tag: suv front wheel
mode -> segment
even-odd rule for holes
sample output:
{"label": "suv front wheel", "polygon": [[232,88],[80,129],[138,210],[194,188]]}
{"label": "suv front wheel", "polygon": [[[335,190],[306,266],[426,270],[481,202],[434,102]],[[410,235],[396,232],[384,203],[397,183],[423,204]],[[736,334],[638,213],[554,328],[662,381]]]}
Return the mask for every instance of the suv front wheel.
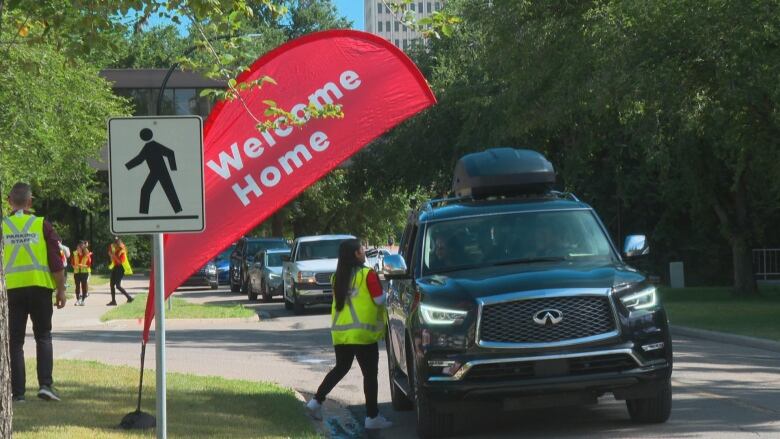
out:
{"label": "suv front wheel", "polygon": [[672,395],[670,378],[666,378],[661,384],[656,395],[649,398],[626,400],[626,405],[632,421],[638,423],[662,423],[667,421],[670,415],[672,402]]}
{"label": "suv front wheel", "polygon": [[443,413],[436,409],[435,403],[425,389],[421,385],[424,379],[420,374],[413,355],[408,362],[411,363],[412,390],[416,415],[417,427],[417,433],[420,438],[431,438],[449,435],[452,431],[453,427],[454,418],[451,414]]}

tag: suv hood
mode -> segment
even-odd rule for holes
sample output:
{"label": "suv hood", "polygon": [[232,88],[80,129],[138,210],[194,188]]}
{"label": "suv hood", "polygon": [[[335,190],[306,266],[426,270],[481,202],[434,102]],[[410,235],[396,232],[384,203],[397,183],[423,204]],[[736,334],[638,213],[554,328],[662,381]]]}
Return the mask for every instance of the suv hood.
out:
{"label": "suv hood", "polygon": [[630,267],[620,264],[602,263],[597,264],[589,263],[575,263],[563,265],[559,263],[540,263],[524,265],[514,265],[482,268],[429,276],[418,279],[418,285],[424,295],[437,296],[446,301],[455,300],[473,299],[508,293],[547,289],[570,288],[610,288],[621,284],[642,282],[646,279],[642,274]]}
{"label": "suv hood", "polygon": [[335,272],[338,260],[336,259],[318,259],[314,260],[309,260],[293,262],[295,267],[298,271],[327,272]]}

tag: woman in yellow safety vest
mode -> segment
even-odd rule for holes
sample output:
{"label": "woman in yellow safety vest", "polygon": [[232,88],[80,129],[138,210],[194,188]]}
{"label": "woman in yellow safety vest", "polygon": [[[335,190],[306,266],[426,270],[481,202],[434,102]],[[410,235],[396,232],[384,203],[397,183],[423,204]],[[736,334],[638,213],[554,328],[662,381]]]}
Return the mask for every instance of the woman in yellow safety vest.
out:
{"label": "woman in yellow safety vest", "polygon": [[364,424],[366,429],[388,428],[393,424],[379,414],[377,404],[378,382],[378,364],[379,358],[378,341],[384,337],[386,321],[385,298],[377,273],[365,266],[365,250],[358,239],[349,239],[340,243],[339,254],[336,272],[332,278],[333,296],[331,315],[331,332],[336,358],[336,365],[326,376],[312,399],[307,403],[307,407],[316,419],[321,419],[321,406],[327,395],[349,371],[355,357],[363,373],[367,415]]}
{"label": "woman in yellow safety vest", "polygon": [[76,251],[72,253],[72,259],[71,264],[74,271],[74,279],[76,291],[76,306],[84,306],[88,291],[88,278],[91,271],[92,259],[92,253],[88,250],[86,241],[82,240],[78,244]]}
{"label": "woman in yellow safety vest", "polygon": [[117,304],[115,298],[116,288],[126,297],[128,304],[134,300],[120,284],[125,274],[129,275],[133,274],[127,254],[127,250],[125,245],[119,237],[115,235],[113,243],[109,245],[108,251],[110,260],[109,269],[111,269],[110,285],[111,301],[106,306],[114,306]]}

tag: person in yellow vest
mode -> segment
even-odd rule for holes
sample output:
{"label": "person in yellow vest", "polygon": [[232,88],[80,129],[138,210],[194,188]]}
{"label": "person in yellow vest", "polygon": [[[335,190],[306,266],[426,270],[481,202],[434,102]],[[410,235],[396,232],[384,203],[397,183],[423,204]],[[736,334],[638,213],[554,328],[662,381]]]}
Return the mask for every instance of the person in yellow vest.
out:
{"label": "person in yellow vest", "polygon": [[331,313],[332,321],[331,332],[336,358],[336,365],[325,377],[313,398],[306,405],[315,419],[321,419],[321,407],[326,397],[330,392],[350,370],[354,358],[357,358],[363,377],[367,416],[364,422],[365,429],[377,429],[391,427],[392,423],[379,414],[377,402],[378,386],[378,364],[379,360],[378,341],[384,338],[386,321],[385,296],[377,273],[365,266],[365,250],[358,239],[351,239],[341,242],[336,272],[332,279],[334,295]]}
{"label": "person in yellow vest", "polygon": [[72,253],[72,258],[71,265],[73,266],[74,274],[74,279],[76,291],[76,306],[84,306],[88,290],[88,278],[91,271],[92,257],[92,253],[88,250],[86,241],[82,240],[78,245],[76,251]]}
{"label": "person in yellow vest", "polygon": [[60,309],[65,306],[65,276],[58,243],[60,238],[49,222],[31,213],[32,193],[30,185],[23,183],[15,183],[8,197],[8,201],[11,206],[11,214],[2,218],[3,248],[3,266],[8,296],[12,399],[16,402],[24,402],[26,382],[24,353],[23,348],[28,317],[32,320],[33,332],[36,344],[37,362],[37,374],[39,385],[38,398],[50,401],[59,401],[60,397],[53,386],[53,351],[51,334],[53,309],[52,292],[56,290],[56,306]]}
{"label": "person in yellow vest", "polygon": [[109,245],[108,251],[110,260],[109,269],[111,269],[110,285],[111,299],[107,306],[116,306],[115,294],[117,289],[126,297],[128,304],[134,300],[120,284],[125,274],[129,275],[133,273],[128,259],[126,246],[118,236],[115,236],[113,243]]}

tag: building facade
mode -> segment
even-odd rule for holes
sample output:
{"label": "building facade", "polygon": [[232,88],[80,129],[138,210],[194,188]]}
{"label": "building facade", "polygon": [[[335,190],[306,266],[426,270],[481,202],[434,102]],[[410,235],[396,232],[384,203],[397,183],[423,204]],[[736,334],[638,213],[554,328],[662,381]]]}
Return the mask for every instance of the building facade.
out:
{"label": "building facade", "polygon": [[[426,44],[420,33],[409,28],[400,22],[403,13],[394,14],[382,0],[364,0],[365,30],[381,37],[403,50],[407,50],[417,44]],[[445,2],[443,0],[437,1],[426,1],[411,2],[407,7],[415,14],[416,19],[424,18],[443,8]]]}

